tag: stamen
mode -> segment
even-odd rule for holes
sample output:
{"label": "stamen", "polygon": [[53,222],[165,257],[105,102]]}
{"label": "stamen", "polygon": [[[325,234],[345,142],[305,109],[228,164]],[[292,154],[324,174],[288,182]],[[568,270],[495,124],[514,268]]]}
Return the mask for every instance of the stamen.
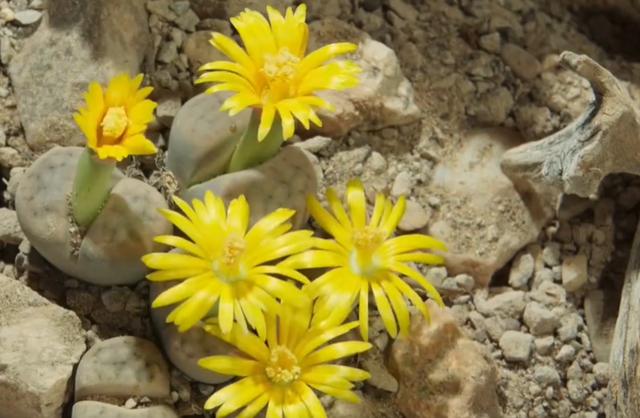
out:
{"label": "stamen", "polygon": [[301,369],[298,365],[297,357],[287,348],[283,346],[278,346],[271,350],[271,353],[268,365],[265,368],[265,374],[274,384],[288,385],[300,378],[301,373]]}
{"label": "stamen", "polygon": [[111,138],[119,138],[125,131],[128,125],[128,118],[124,107],[110,107],[107,111],[101,123],[103,136]]}

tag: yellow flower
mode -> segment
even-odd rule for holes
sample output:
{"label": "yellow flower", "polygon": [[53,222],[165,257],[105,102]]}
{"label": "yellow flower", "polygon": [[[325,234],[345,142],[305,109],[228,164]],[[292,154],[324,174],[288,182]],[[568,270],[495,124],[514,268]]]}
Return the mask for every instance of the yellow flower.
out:
{"label": "yellow flower", "polygon": [[405,301],[406,297],[428,318],[427,306],[419,295],[403,280],[403,276],[417,282],[438,304],[443,305],[442,299],[435,288],[416,270],[408,265],[409,262],[428,264],[440,264],[445,260],[439,255],[423,252],[432,249],[446,251],[445,245],[432,237],[420,234],[391,237],[405,212],[405,198],[401,197],[395,205],[381,193],[376,196],[373,212],[368,219],[364,189],[360,181],[353,181],[348,184],[346,196],[350,214],[346,212],[335,191],[330,188],[326,194],[333,216],[313,197],[308,198],[308,206],[312,216],[322,228],[333,236],[333,240],[315,238],[315,249],[288,258],[283,264],[292,269],[309,268],[331,268],[327,272],[305,287],[306,292],[315,300],[314,323],[325,321],[329,323],[341,323],[351,312],[355,304],[359,304],[360,331],[363,339],[368,340],[368,317],[369,295],[371,291],[387,331],[394,339],[398,333],[398,324],[402,335],[409,333],[410,315]]}
{"label": "yellow flower", "polygon": [[169,210],[162,210],[163,215],[186,235],[188,239],[171,235],[155,237],[157,242],[175,247],[179,252],[146,254],[141,260],[150,268],[160,270],[146,275],[149,280],[158,282],[178,280],[182,282],[161,293],[153,302],[152,307],[157,308],[181,302],[167,317],[167,322],[174,322],[183,333],[209,314],[216,305],[221,329],[227,334],[234,326],[234,319],[244,331],[248,330],[247,322],[264,339],[266,335],[264,312],[278,312],[280,305],[276,299],[300,306],[305,306],[311,302],[304,293],[290,282],[273,276],[280,275],[308,284],[308,278],[293,269],[267,263],[308,249],[311,245],[311,231],[300,231],[288,232],[292,226],[287,221],[295,212],[289,209],[278,209],[258,221],[249,230],[250,209],[244,195],[231,201],[226,212],[223,200],[208,191],[203,200],[194,199],[191,206],[176,196],[173,200],[185,215]]}
{"label": "yellow flower", "polygon": [[305,56],[308,42],[308,27],[305,22],[306,7],[303,3],[294,11],[289,7],[284,15],[271,7],[267,7],[269,21],[260,13],[247,9],[231,21],[246,48],[242,49],[233,39],[219,33],[213,33],[211,44],[232,61],[216,61],[204,65],[199,69],[204,72],[196,83],[218,83],[206,91],[211,94],[222,91],[230,91],[236,94],[224,102],[220,109],[234,115],[248,107],[262,108],[258,139],[263,140],[271,129],[276,113],[281,118],[284,140],[293,136],[296,118],[308,129],[310,121],[321,127],[321,123],[313,107],[332,109],[331,105],[313,94],[321,90],[343,90],[357,85],[360,68],[351,61],[329,61],[341,55],[356,51],[357,45],[350,43],[336,43],[327,45]]}
{"label": "yellow flower", "polygon": [[140,155],[153,154],[157,152],[155,145],[148,139],[144,135],[147,125],[154,120],[153,112],[158,104],[145,98],[153,91],[152,87],[140,88],[143,78],[142,73],[132,79],[126,74],[121,74],[112,79],[105,92],[98,82],[91,82],[85,96],[86,107],[79,109],[78,113],[74,114],[74,119],[86,137],[88,147],[95,151],[100,159],[112,158],[119,161],[130,155]]}
{"label": "yellow flower", "polygon": [[267,317],[268,338],[265,343],[252,334],[247,334],[235,329],[230,335],[224,336],[215,324],[206,325],[205,329],[235,346],[247,356],[246,358],[219,355],[201,359],[199,365],[214,372],[242,377],[242,379],[214,393],[205,404],[205,409],[219,408],[215,417],[225,417],[244,407],[236,418],[253,418],[267,406],[267,417],[294,418],[326,418],[326,413],[313,389],[350,402],[359,402],[359,398],[351,390],[355,385],[351,382],[366,380],[371,376],[365,371],[351,367],[326,363],[369,350],[371,344],[361,341],[343,341],[327,345],[329,341],[346,333],[357,326],[357,321],[333,327],[309,327],[310,308],[296,311],[286,306],[278,320],[272,314]]}

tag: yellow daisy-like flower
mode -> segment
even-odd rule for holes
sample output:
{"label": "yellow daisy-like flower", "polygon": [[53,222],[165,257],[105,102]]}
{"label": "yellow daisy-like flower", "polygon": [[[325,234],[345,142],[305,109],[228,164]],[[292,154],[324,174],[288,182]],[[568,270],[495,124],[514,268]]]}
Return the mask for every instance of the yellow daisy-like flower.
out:
{"label": "yellow daisy-like flower", "polygon": [[283,137],[287,139],[293,136],[296,118],[308,129],[311,122],[321,127],[321,122],[313,107],[333,109],[327,102],[314,95],[319,90],[343,90],[357,85],[360,68],[352,61],[329,61],[341,55],[356,51],[357,45],[345,42],[327,45],[305,56],[308,44],[308,27],[305,22],[306,7],[303,3],[294,10],[289,7],[284,16],[272,7],[267,7],[269,21],[260,13],[247,9],[231,21],[241,38],[245,48],[241,48],[234,40],[220,33],[213,33],[211,44],[232,61],[217,61],[206,64],[199,69],[204,72],[196,83],[218,83],[206,91],[210,93],[229,91],[236,93],[224,102],[220,109],[234,115],[248,107],[262,108],[258,139],[263,140],[270,131],[277,113],[282,121]]}
{"label": "yellow daisy-like flower", "polygon": [[228,334],[234,327],[234,320],[246,332],[251,325],[262,339],[266,338],[265,312],[278,312],[280,308],[277,299],[298,306],[306,306],[311,302],[306,295],[289,281],[274,276],[278,275],[293,279],[304,284],[309,282],[304,275],[287,267],[267,264],[273,261],[308,249],[312,244],[311,231],[289,231],[292,226],[288,221],[295,212],[289,209],[278,209],[258,221],[249,230],[250,209],[244,195],[231,201],[227,211],[222,199],[207,191],[203,201],[194,198],[191,206],[176,196],[173,200],[185,215],[169,210],[162,210],[163,215],[186,235],[188,239],[172,235],[157,236],[156,242],[175,247],[179,252],[146,254],[142,259],[148,268],[160,270],[147,275],[148,280],[158,282],[182,280],[182,282],[161,293],[153,302],[152,307],[157,308],[181,302],[167,317],[167,322],[174,322],[183,333],[208,315],[216,307],[221,330]]}
{"label": "yellow daisy-like flower", "polygon": [[326,364],[336,360],[366,351],[372,345],[362,341],[343,341],[326,345],[330,341],[357,327],[357,322],[331,327],[309,327],[310,313],[286,307],[278,320],[272,314],[267,318],[268,337],[265,343],[254,335],[244,333],[236,329],[230,335],[224,336],[215,324],[204,326],[208,331],[235,346],[248,357],[212,356],[200,360],[200,366],[218,373],[242,377],[242,379],[214,393],[205,404],[205,409],[219,408],[215,417],[225,417],[243,408],[236,418],[253,418],[267,406],[267,418],[326,418],[326,413],[313,389],[350,402],[361,401],[352,390],[354,381],[363,381],[371,376],[365,371],[344,365]]}
{"label": "yellow daisy-like flower", "polygon": [[144,78],[141,73],[132,79],[126,74],[121,74],[112,79],[105,91],[99,83],[91,82],[85,96],[86,107],[80,109],[73,117],[87,139],[87,146],[96,152],[100,159],[112,158],[119,161],[130,155],[144,155],[157,153],[157,148],[144,134],[148,124],[154,120],[153,112],[157,104],[150,100],[146,99],[152,91],[152,87],[139,88]]}
{"label": "yellow daisy-like flower", "polygon": [[342,323],[351,312],[355,304],[359,302],[359,313],[360,329],[363,339],[368,340],[368,317],[369,295],[371,291],[387,331],[394,339],[398,333],[398,325],[402,335],[409,334],[410,316],[405,298],[409,299],[428,319],[428,308],[422,299],[402,278],[407,277],[419,284],[437,304],[444,305],[436,289],[416,270],[407,264],[411,262],[426,264],[441,264],[444,260],[442,256],[424,251],[435,250],[446,251],[445,244],[433,238],[422,234],[414,234],[391,237],[404,214],[406,205],[404,197],[400,198],[395,205],[381,193],[376,196],[373,212],[368,218],[364,188],[359,181],[353,181],[348,184],[346,196],[350,214],[346,212],[335,191],[330,188],[326,194],[333,216],[313,197],[308,198],[308,206],[312,216],[324,230],[332,235],[334,239],[315,239],[315,249],[288,258],[283,264],[290,268],[331,268],[327,272],[305,287],[306,292],[315,300],[314,323],[325,321],[329,323]]}

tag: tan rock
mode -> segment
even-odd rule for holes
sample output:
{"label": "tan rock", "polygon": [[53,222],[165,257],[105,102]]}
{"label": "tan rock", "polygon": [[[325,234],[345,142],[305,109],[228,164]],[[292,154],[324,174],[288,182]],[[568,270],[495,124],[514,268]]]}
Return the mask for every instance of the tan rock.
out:
{"label": "tan rock", "polygon": [[481,345],[465,337],[450,313],[430,302],[430,308],[432,316],[430,324],[421,319],[414,318],[410,337],[396,340],[391,349],[390,362],[390,369],[399,381],[399,390],[397,394],[397,405],[406,418],[501,418],[502,413],[498,403],[497,391],[497,374],[495,366],[491,358]]}
{"label": "tan rock", "polygon": [[486,285],[495,271],[503,267],[524,246],[535,240],[546,218],[537,218],[537,213],[529,207],[513,186],[512,182],[501,172],[500,163],[504,152],[519,144],[521,139],[517,133],[502,128],[471,131],[455,149],[444,150],[447,155],[435,169],[433,180],[428,189],[429,195],[440,195],[442,203],[430,221],[428,233],[448,244],[447,267],[450,274],[468,273],[474,277],[479,284]]}

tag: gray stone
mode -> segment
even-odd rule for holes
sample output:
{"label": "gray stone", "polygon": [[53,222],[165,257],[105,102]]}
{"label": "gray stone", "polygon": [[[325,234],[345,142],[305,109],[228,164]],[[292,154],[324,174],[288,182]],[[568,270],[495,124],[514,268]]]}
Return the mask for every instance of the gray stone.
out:
{"label": "gray stone", "polygon": [[443,151],[448,157],[441,160],[436,166],[429,186],[423,193],[440,197],[441,203],[438,211],[434,211],[426,232],[446,242],[449,249],[446,259],[447,270],[453,275],[465,273],[474,277],[480,286],[486,286],[495,272],[503,267],[527,244],[535,240],[540,230],[539,220],[533,217],[534,213],[528,208],[510,180],[502,173],[500,165],[504,152],[523,141],[516,132],[504,129],[484,129],[470,131],[459,144]]}
{"label": "gray stone", "polygon": [[511,268],[509,276],[509,283],[513,288],[521,289],[526,288],[528,282],[533,275],[534,271],[535,263],[533,256],[531,254],[525,253],[517,257],[514,261]]}
{"label": "gray stone", "polygon": [[[340,137],[358,126],[368,130],[377,130],[385,127],[408,124],[419,119],[421,111],[415,103],[413,86],[403,73],[398,59],[394,51],[380,42],[370,39],[367,34],[361,32],[357,35],[362,39],[353,59],[363,70],[360,76],[360,84],[355,88],[344,91],[320,91],[317,95],[335,106],[335,113],[320,109],[318,113],[323,122],[323,127],[313,127],[313,132],[332,137]],[[321,45],[334,40],[325,38],[335,35],[337,28],[322,31],[310,25],[311,36]]]}
{"label": "gray stone", "polygon": [[557,316],[553,312],[537,302],[529,302],[524,310],[523,319],[529,330],[534,336],[540,336],[549,334],[553,334],[554,330],[559,326],[560,322]]}
{"label": "gray stone", "polygon": [[82,401],[75,404],[72,411],[72,418],[179,418],[178,414],[171,408],[165,405],[152,406],[148,408],[130,409],[100,402],[92,401]]}
{"label": "gray stone", "polygon": [[578,290],[584,286],[588,280],[587,261],[586,255],[582,253],[574,256],[565,258],[562,264],[562,283],[564,288],[568,291],[573,292]]}
{"label": "gray stone", "polygon": [[478,41],[480,47],[485,50],[492,53],[499,53],[501,49],[502,44],[501,35],[497,32],[491,32],[493,33],[486,34],[481,36]]}
{"label": "gray stone", "polygon": [[548,336],[540,338],[536,338],[534,342],[537,354],[546,355],[550,354],[553,349],[555,341],[553,336]]}
{"label": "gray stone", "polygon": [[63,406],[68,396],[68,386],[74,368],[85,349],[84,331],[76,314],[50,302],[23,284],[16,280],[0,275],[0,416],[8,418],[61,418]]}
{"label": "gray stone", "polygon": [[561,380],[560,376],[558,372],[555,368],[547,366],[539,366],[534,369],[534,377],[536,381],[540,384],[545,387],[551,385],[555,385],[559,384]]}
{"label": "gray stone", "polygon": [[514,106],[514,100],[510,91],[504,87],[499,87],[494,90],[489,91],[482,95],[477,102],[470,107],[470,114],[475,115],[478,122],[486,125],[497,126],[503,124]]}
{"label": "gray stone", "polygon": [[102,341],[94,345],[83,357],[76,372],[75,391],[75,398],[79,400],[96,395],[117,397],[144,396],[161,399],[170,397],[168,368],[163,356],[154,344],[147,340],[130,336],[123,336]]}
{"label": "gray stone", "polygon": [[516,75],[524,80],[533,80],[541,71],[542,67],[540,63],[531,53],[517,45],[511,43],[507,43],[502,48],[501,55],[506,64],[509,66]]}
{"label": "gray stone", "polygon": [[573,403],[582,403],[585,399],[587,395],[587,392],[585,388],[583,383],[577,380],[569,380],[567,384],[567,389],[569,397]]}
{"label": "gray stone", "polygon": [[175,94],[167,94],[158,99],[158,106],[156,109],[156,115],[157,119],[160,123],[166,127],[170,127],[175,117],[179,111],[182,105],[181,99],[179,95]]}
{"label": "gray stone", "polygon": [[[20,52],[12,59],[9,70],[27,143],[34,151],[43,151],[55,145],[84,145],[85,139],[71,117],[73,112],[80,107],[89,82],[96,81],[105,84],[114,76],[120,73],[136,74],[139,70],[147,49],[151,44],[144,2],[125,0],[93,0],[89,2],[78,2],[70,0],[50,0],[48,6],[48,16],[40,25],[35,34],[28,38]],[[114,30],[114,28],[127,28],[127,30]]]}
{"label": "gray stone", "polygon": [[388,4],[389,8],[395,12],[399,17],[410,22],[415,22],[417,18],[419,13],[412,5],[408,3],[403,0],[388,0]]}
{"label": "gray stone", "polygon": [[391,195],[395,197],[404,196],[410,195],[413,184],[413,180],[411,174],[406,171],[401,171],[396,177],[392,186],[391,191]]}
{"label": "gray stone", "polygon": [[10,169],[15,167],[27,165],[25,160],[18,150],[11,147],[0,147],[0,167],[4,167]]}
{"label": "gray stone", "polygon": [[37,22],[41,19],[42,15],[41,11],[27,9],[27,10],[20,11],[16,12],[14,17],[16,21],[22,25],[26,26],[31,25]]}
{"label": "gray stone", "polygon": [[587,329],[591,343],[594,356],[600,362],[608,362],[610,357],[611,343],[613,339],[618,311],[619,292],[611,291],[594,290],[587,293],[584,300],[584,307]]}
{"label": "gray stone", "polygon": [[319,152],[329,146],[332,141],[332,139],[328,137],[320,136],[315,136],[295,144],[294,145],[302,148],[307,151],[315,154]]}
{"label": "gray stone", "polygon": [[566,293],[565,289],[561,286],[555,283],[548,281],[543,281],[536,290],[530,293],[531,300],[532,299],[548,306],[555,306],[564,303],[566,300]]}
{"label": "gray stone", "polygon": [[610,376],[610,372],[609,363],[599,362],[593,366],[593,372],[596,380],[599,384],[604,386],[608,383]]}
{"label": "gray stone", "polygon": [[510,362],[528,363],[532,352],[534,338],[530,335],[517,331],[506,331],[500,339],[499,341],[499,345],[503,353],[505,359]]}
{"label": "gray stone", "polygon": [[406,211],[398,225],[399,230],[407,232],[414,231],[424,228],[429,223],[430,215],[424,207],[412,199],[408,199],[406,203]]}
{"label": "gray stone", "polygon": [[463,289],[468,292],[472,291],[475,285],[475,281],[473,277],[467,274],[459,274],[461,275],[456,275],[454,278],[459,287]]}
{"label": "gray stone", "polygon": [[544,263],[548,266],[553,267],[560,265],[560,244],[555,242],[549,242],[544,248],[542,254],[543,259]]}
{"label": "gray stone", "polygon": [[389,372],[385,366],[382,353],[378,350],[372,349],[363,354],[361,361],[361,368],[369,372],[371,376],[367,381],[368,384],[382,390],[393,393],[397,392],[398,388],[398,381]]}
{"label": "gray stone", "polygon": [[16,212],[10,209],[2,207],[4,208],[0,208],[0,243],[3,243],[13,245],[19,245],[25,238],[25,237],[19,224]]}
{"label": "gray stone", "polygon": [[525,292],[509,290],[492,297],[484,301],[478,301],[476,305],[479,312],[487,316],[498,315],[511,318],[519,318],[523,311],[526,305],[525,298]]}
{"label": "gray stone", "polygon": [[578,334],[578,329],[581,323],[582,323],[582,319],[578,313],[572,313],[568,315],[561,315],[562,321],[562,325],[557,329],[558,338],[564,343],[568,342],[577,338]]}
{"label": "gray stone", "polygon": [[187,32],[194,32],[199,21],[199,17],[197,15],[193,10],[190,9],[176,19],[175,22],[180,28]]}
{"label": "gray stone", "polygon": [[576,351],[571,345],[565,344],[560,348],[559,352],[555,355],[555,360],[560,362],[567,363],[572,361],[575,359]]}

